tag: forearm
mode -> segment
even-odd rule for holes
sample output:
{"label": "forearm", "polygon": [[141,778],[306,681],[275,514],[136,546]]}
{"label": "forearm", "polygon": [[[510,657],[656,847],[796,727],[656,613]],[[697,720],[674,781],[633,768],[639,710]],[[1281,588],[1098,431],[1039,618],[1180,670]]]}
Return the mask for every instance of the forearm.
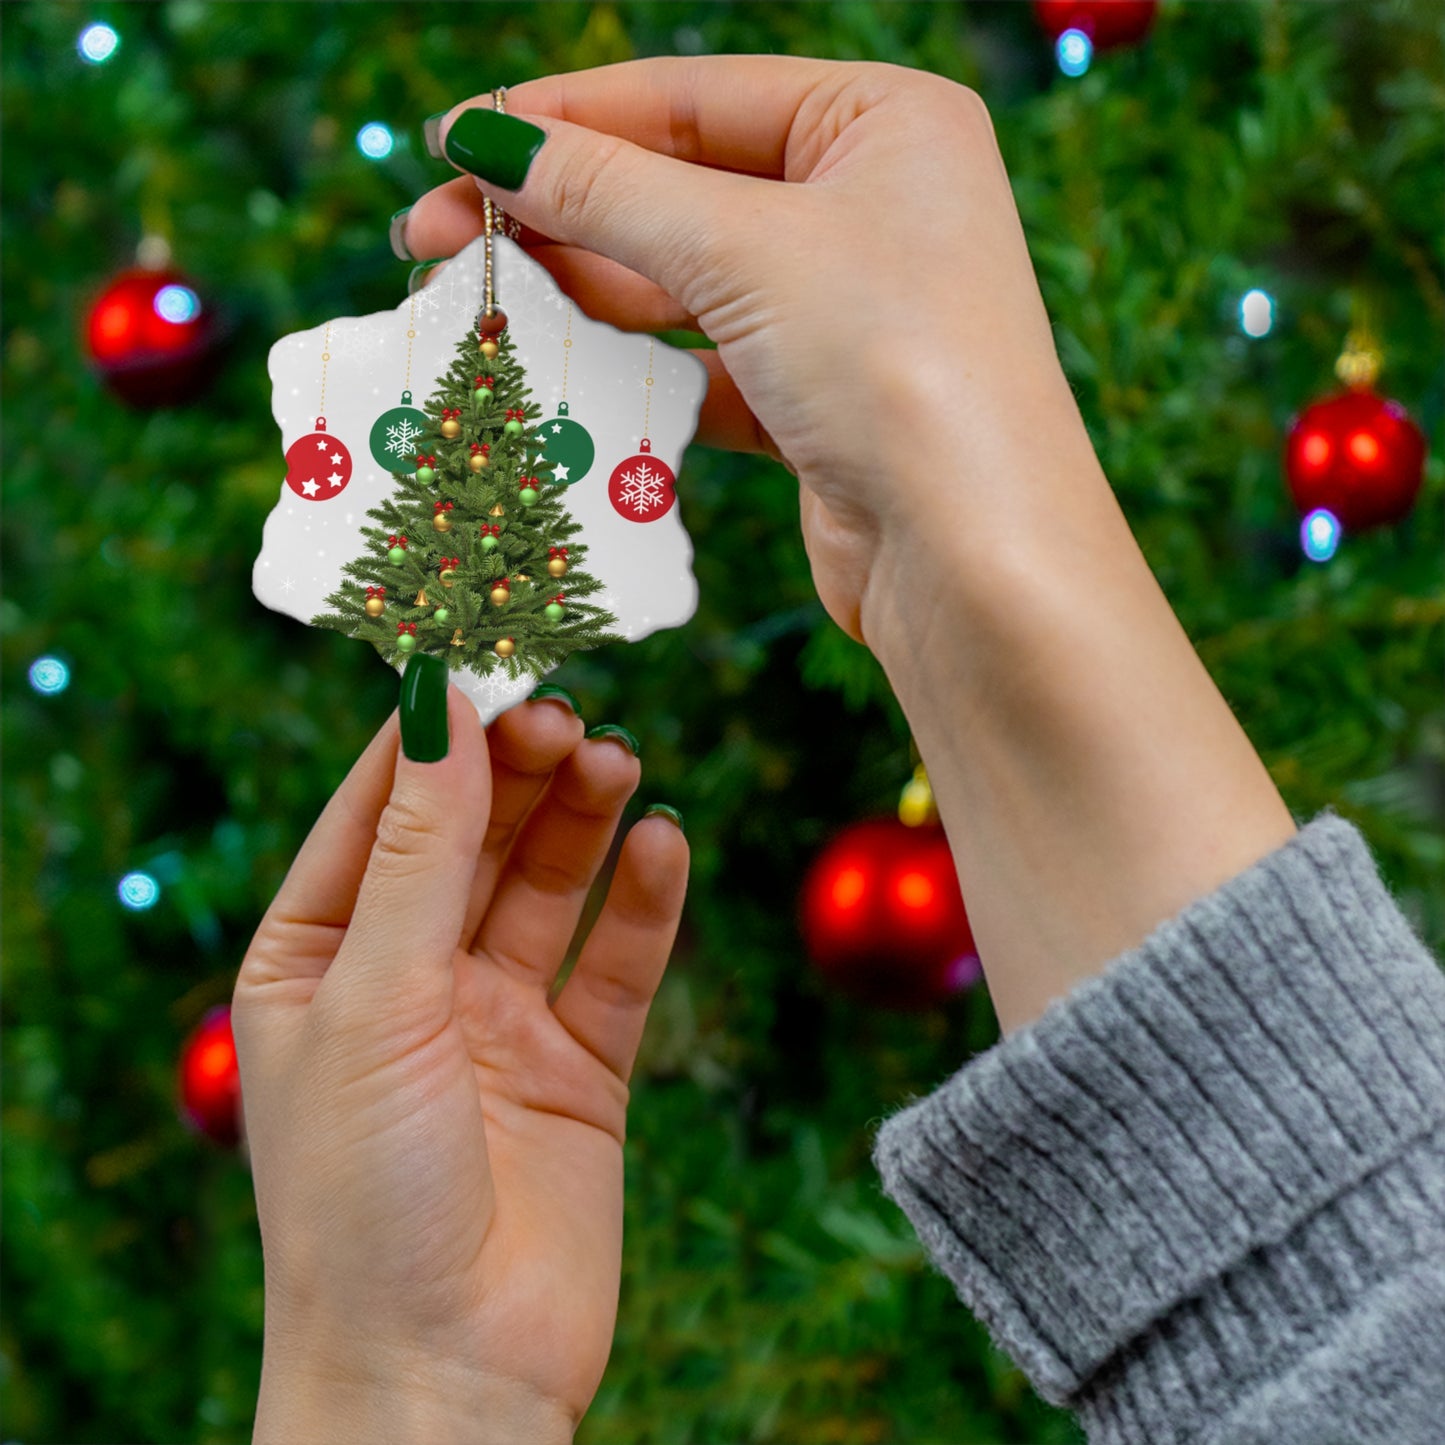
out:
{"label": "forearm", "polygon": [[973,930],[1002,1028],[1012,1032],[1186,906],[1285,842],[1296,829],[1263,764],[1199,660],[1133,540],[1061,378],[1062,393],[1041,394],[1038,415],[999,439],[990,488],[944,489],[951,441],[937,425],[907,464],[906,489],[931,498],[914,521],[900,518],[883,544],[863,605],[863,634],[883,665],[914,731],[958,866]]}
{"label": "forearm", "polygon": [[426,1442],[430,1445],[570,1445],[575,1428],[559,1407],[516,1382],[479,1380],[474,1371],[448,1367],[439,1361],[397,1362],[384,1367],[328,1368],[281,1358],[281,1352],[267,1344],[253,1434],[253,1445],[395,1445],[399,1442]]}

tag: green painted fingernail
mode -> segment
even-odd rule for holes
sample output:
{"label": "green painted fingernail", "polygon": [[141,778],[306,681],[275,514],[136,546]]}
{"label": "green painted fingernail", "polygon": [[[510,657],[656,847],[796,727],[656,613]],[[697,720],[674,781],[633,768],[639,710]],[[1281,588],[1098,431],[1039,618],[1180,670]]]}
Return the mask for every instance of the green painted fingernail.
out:
{"label": "green painted fingernail", "polygon": [[576,698],[569,692],[560,686],[553,684],[544,683],[536,688],[531,695],[531,699],[554,699],[564,702],[580,718],[581,708]]}
{"label": "green painted fingernail", "polygon": [[638,740],[628,729],[616,724],[602,724],[591,729],[585,735],[587,739],[614,738],[624,744],[636,757],[640,750]]}
{"label": "green painted fingernail", "polygon": [[664,816],[676,825],[680,831],[685,832],[683,817],[679,810],[669,805],[658,803],[654,803],[646,808],[644,817],[650,817],[655,815]]}
{"label": "green painted fingernail", "polygon": [[403,751],[408,759],[420,762],[431,762],[443,759],[449,750],[449,732],[447,708],[447,665],[438,657],[423,652],[410,656],[401,682],[400,703],[400,720]]}
{"label": "green painted fingernail", "polygon": [[505,189],[516,190],[522,185],[534,158],[546,138],[546,133],[533,123],[486,108],[474,107],[463,112],[448,131],[445,143],[446,158],[459,167]]}
{"label": "green painted fingernail", "polygon": [[429,154],[434,158],[439,160],[444,159],[440,136],[440,124],[447,112],[443,111],[427,117],[423,122],[423,134],[425,146]]}
{"label": "green painted fingernail", "polygon": [[408,295],[414,294],[416,290],[420,288],[419,276],[424,272],[450,259],[449,257],[439,257],[422,261],[412,268],[408,280]]}
{"label": "green painted fingernail", "polygon": [[394,255],[401,261],[414,261],[415,259],[406,247],[405,240],[406,218],[411,208],[407,206],[395,212],[389,220],[389,242]]}

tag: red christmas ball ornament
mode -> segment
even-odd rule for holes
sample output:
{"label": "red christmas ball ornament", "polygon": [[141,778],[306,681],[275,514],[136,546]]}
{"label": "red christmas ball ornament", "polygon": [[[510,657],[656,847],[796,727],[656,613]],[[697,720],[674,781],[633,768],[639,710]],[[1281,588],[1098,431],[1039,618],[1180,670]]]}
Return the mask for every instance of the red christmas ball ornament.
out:
{"label": "red christmas ball ornament", "polygon": [[241,1105],[240,1078],[230,1019],[230,1006],[222,1005],[210,1010],[184,1044],[180,1057],[178,1089],[183,1121],[224,1147],[235,1147],[240,1141]]}
{"label": "red christmas ball ornament", "polygon": [[88,355],[111,390],[127,402],[140,407],[171,405],[196,397],[213,378],[217,356],[215,319],[193,285],[176,271],[138,268],[121,273],[99,296],[87,315],[85,340]]}
{"label": "red christmas ball ornament", "polygon": [[615,511],[629,521],[643,523],[655,521],[668,513],[676,500],[675,476],[671,468],[651,454],[650,440],[644,436],[640,443],[640,453],[617,464],[609,478],[608,494]]}
{"label": "red christmas ball ornament", "polygon": [[1329,510],[1347,533],[1399,521],[1409,513],[1422,483],[1426,449],[1425,437],[1400,403],[1384,398],[1368,387],[1350,389],[1307,406],[1291,423],[1285,444],[1284,465],[1289,491],[1302,517],[1319,508]]}
{"label": "red christmas ball ornament", "polygon": [[1153,24],[1157,11],[1157,0],[1034,0],[1035,19],[1050,39],[1056,40],[1068,30],[1077,29],[1088,35],[1095,52],[1137,43],[1145,37]]}
{"label": "red christmas ball ornament", "polygon": [[345,443],[327,433],[325,417],[317,417],[315,430],[292,443],[285,453],[287,486],[299,497],[307,501],[324,502],[340,494],[350,481],[353,469],[351,453]]}
{"label": "red christmas ball ornament", "polygon": [[816,859],[805,878],[800,905],[802,931],[812,962],[832,985],[859,1001],[886,1008],[917,1010],[937,1006],[981,977],[981,969],[947,841],[940,825],[909,827],[894,819],[873,819],[854,824],[837,836]]}

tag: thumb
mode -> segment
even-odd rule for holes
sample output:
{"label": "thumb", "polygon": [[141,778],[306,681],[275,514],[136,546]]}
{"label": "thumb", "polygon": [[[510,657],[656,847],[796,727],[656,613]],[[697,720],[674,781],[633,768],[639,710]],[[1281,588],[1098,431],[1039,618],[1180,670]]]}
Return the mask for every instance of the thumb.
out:
{"label": "thumb", "polygon": [[[450,114],[441,124],[441,147],[447,159],[473,175],[482,193],[502,206],[508,215],[543,236],[602,255],[655,282],[696,316],[698,283],[713,273],[724,255],[738,255],[740,231],[763,233],[758,219],[769,197],[767,182],[662,155],[626,140],[550,116],[497,113],[486,106],[470,106]],[[520,168],[526,167],[519,189],[511,190]]]}
{"label": "thumb", "polygon": [[420,653],[409,659],[400,690],[402,747],[397,757],[391,793],[382,812],[346,935],[319,989],[394,1030],[442,1026],[452,1009],[453,956],[459,944],[473,877],[491,809],[491,778],[486,737],[475,708],[458,689],[448,686],[446,664],[440,659]]}

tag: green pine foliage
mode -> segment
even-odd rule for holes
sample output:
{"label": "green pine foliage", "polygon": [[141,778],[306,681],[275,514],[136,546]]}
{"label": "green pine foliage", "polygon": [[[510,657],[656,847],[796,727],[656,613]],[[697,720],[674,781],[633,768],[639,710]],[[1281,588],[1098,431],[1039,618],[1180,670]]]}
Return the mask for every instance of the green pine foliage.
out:
{"label": "green pine foliage", "polygon": [[[622,640],[606,630],[618,621],[610,612],[581,600],[602,590],[602,582],[584,569],[587,546],[575,540],[581,529],[565,506],[534,424],[543,412],[531,398],[509,329],[501,332],[496,357],[481,357],[475,330],[460,338],[452,364],[424,406],[430,424],[420,449],[432,479],[422,482],[423,467],[410,474],[393,473],[393,496],[366,513],[380,525],[360,529],[370,551],[341,569],[350,579],[326,600],[334,611],[313,617],[312,623],[370,642],[387,661],[399,664],[413,648],[442,657],[453,669],[543,677],[576,650]],[[378,619],[365,612],[369,588],[384,588],[387,606]],[[553,580],[547,567],[565,546],[565,577]],[[448,438],[440,429],[448,415],[461,425],[457,436]],[[508,639],[517,649],[504,659],[494,649],[500,639]],[[433,518],[444,514],[451,529],[436,531]],[[470,469],[473,454],[488,460],[480,472]],[[495,603],[490,594],[500,585],[509,596]]]}
{"label": "green pine foliage", "polygon": [[[1167,596],[1298,818],[1330,805],[1362,828],[1399,903],[1432,949],[1445,951],[1445,706],[1441,705],[1445,207],[1438,176],[1445,26],[1436,0],[1324,5],[1304,0],[1166,3],[1149,41],[1063,79],[1023,3],[560,3],[533,5],[35,2],[0,5],[3,525],[0,531],[4,882],[0,1006],[0,1415],[6,1440],[247,1443],[261,1362],[263,1267],[245,1162],[194,1137],[176,1117],[175,1064],[182,1039],[230,990],[249,938],[322,806],[397,702],[396,677],[349,637],[270,612],[249,591],[263,524],[283,484],[265,360],[278,336],[397,304],[409,270],[386,247],[386,217],[456,172],[424,154],[420,119],[494,85],[652,54],[787,53],[918,66],[975,87],[988,101],[1062,359],[1111,484]],[[625,821],[661,800],[685,813],[694,862],[682,931],[631,1081],[624,1264],[617,1344],[578,1445],[1060,1445],[1081,1437],[993,1348],[877,1185],[867,1147],[880,1117],[931,1089],[999,1037],[982,991],[925,1015],[884,1014],[839,996],[810,970],[791,918],[807,861],[847,821],[889,809],[912,768],[907,727],[875,662],[821,613],[797,529],[797,487],[781,466],[694,446],[676,502],[696,545],[697,615],[634,645],[575,651],[556,673],[593,723],[620,721],[641,738],[644,783]],[[1328,565],[1305,564],[1279,464],[1289,417],[1335,385],[1331,367],[1363,293],[1387,354],[1379,388],[1408,407],[1432,447],[1416,511],[1399,526],[1347,539]],[[80,339],[85,308],[150,229],[169,232],[178,264],[228,324],[230,347],[214,388],[193,405],[136,413],[111,396],[87,367]],[[1257,341],[1239,334],[1238,299],[1254,285],[1277,297],[1277,328]],[[99,19],[121,33],[115,59],[90,68],[74,52],[81,27]],[[157,877],[163,895],[145,914],[120,909],[115,884],[133,867]],[[45,653],[71,664],[70,688],[50,698],[29,690],[25,670]],[[356,130],[380,118],[396,129],[396,150],[378,164],[356,150]],[[910,367],[909,355],[874,355],[865,316],[848,367]],[[960,336],[977,365],[998,338]]]}

